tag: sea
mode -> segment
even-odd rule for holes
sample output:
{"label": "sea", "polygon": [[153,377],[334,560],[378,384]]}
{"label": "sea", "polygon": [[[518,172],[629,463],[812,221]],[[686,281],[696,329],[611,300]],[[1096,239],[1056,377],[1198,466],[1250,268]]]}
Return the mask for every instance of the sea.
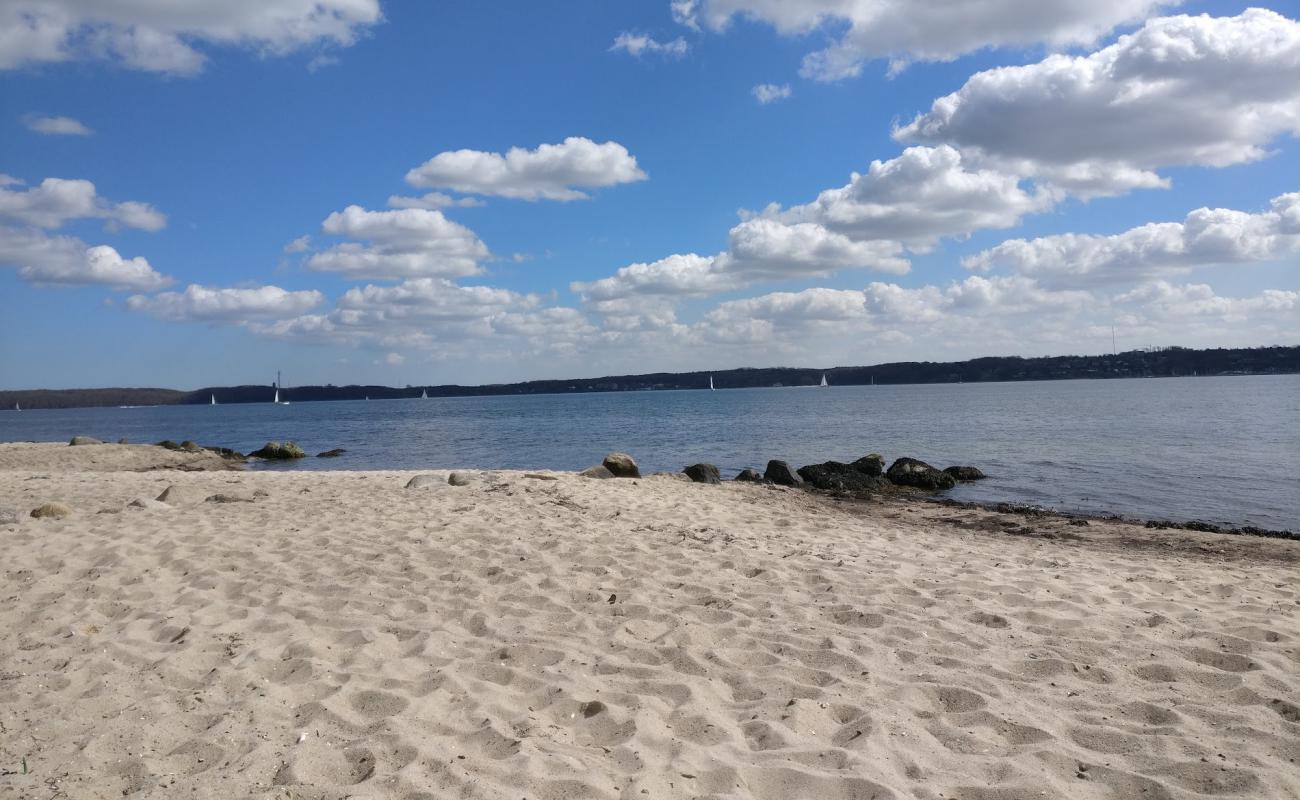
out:
{"label": "sea", "polygon": [[1029,504],[1064,511],[1300,531],[1300,375],[1281,375],[908,385],[658,391],[387,400],[71,409],[0,412],[0,441],[56,441],[79,435],[143,443],[169,439],[252,451],[268,441],[294,440],[310,453],[343,447],[347,453],[335,459],[306,458],[289,464],[254,464],[255,469],[332,470],[471,468],[578,470],[599,463],[608,451],[632,453],[645,474],[701,462],[717,464],[726,476],[781,458],[796,466],[830,460],[849,461],[875,451],[889,460],[908,455],[936,466],[975,465],[990,477],[946,493],[956,500]]}

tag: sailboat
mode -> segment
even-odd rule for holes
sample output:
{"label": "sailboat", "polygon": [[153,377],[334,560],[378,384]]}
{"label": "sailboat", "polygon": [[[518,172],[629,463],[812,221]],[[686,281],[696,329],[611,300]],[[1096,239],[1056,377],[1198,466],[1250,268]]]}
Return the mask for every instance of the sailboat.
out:
{"label": "sailboat", "polygon": [[423,390],[422,392],[421,399],[428,399],[427,390]]}
{"label": "sailboat", "polygon": [[17,411],[21,411],[21,409],[20,405],[17,401],[15,404],[14,410]]}
{"label": "sailboat", "polygon": [[215,399],[215,394],[210,395],[210,405],[217,405],[217,401]]}
{"label": "sailboat", "polygon": [[711,374],[709,377],[709,387],[710,391],[716,391],[715,387],[714,386],[713,377]]}
{"label": "sailboat", "polygon": [[290,401],[281,401],[280,396],[281,377],[279,371],[277,371],[277,375],[276,388],[273,400],[273,404],[280,405],[288,405]]}
{"label": "sailboat", "polygon": [[823,373],[821,378],[820,387],[827,387],[829,386],[826,375],[827,374]]}

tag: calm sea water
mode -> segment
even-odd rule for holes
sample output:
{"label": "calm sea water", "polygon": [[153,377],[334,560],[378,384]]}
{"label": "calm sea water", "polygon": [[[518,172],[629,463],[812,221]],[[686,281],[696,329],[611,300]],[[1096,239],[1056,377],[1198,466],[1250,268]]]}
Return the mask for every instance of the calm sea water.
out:
{"label": "calm sea water", "polygon": [[78,434],[137,442],[187,439],[249,451],[269,440],[295,440],[311,453],[340,446],[349,452],[338,459],[305,459],[289,469],[344,469],[464,467],[520,469],[579,469],[599,462],[608,450],[632,452],[644,471],[676,470],[700,460],[718,464],[728,474],[780,457],[797,466],[831,459],[848,461],[874,451],[890,459],[908,454],[939,466],[972,463],[990,475],[989,480],[959,487],[949,495],[962,500],[1025,502],[1067,510],[1300,530],[1300,376],[1234,377],[655,392],[308,403],[55,410],[0,413],[0,441],[57,441]]}

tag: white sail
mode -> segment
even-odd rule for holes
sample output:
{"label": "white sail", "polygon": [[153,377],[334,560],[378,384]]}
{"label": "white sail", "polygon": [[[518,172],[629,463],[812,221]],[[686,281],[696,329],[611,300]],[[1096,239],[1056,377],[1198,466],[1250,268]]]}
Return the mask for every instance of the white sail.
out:
{"label": "white sail", "polygon": [[210,395],[210,405],[217,405],[217,401],[215,399],[215,394]]}
{"label": "white sail", "polygon": [[820,384],[821,387],[826,387],[829,385],[827,381],[826,375],[827,374],[823,373]]}
{"label": "white sail", "polygon": [[16,402],[15,405],[15,411],[21,411],[21,409],[20,404]]}
{"label": "white sail", "polygon": [[428,399],[427,390],[423,390],[425,391],[422,391],[421,399]]}
{"label": "white sail", "polygon": [[275,404],[280,404],[280,396],[278,388],[277,388],[274,395],[273,402]]}
{"label": "white sail", "polygon": [[710,375],[709,380],[709,387],[711,391],[714,391],[715,389],[712,375]]}

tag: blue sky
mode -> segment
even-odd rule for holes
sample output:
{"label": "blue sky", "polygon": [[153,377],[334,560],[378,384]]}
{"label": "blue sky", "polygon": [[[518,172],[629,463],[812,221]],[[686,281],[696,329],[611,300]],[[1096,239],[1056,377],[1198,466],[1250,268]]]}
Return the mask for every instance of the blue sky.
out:
{"label": "blue sky", "polygon": [[[1106,352],[1114,324],[1124,347],[1295,344],[1300,320],[1300,28],[1294,6],[1247,12],[1248,4],[1111,0],[1036,21],[1027,2],[999,0],[962,26],[939,1],[900,12],[887,0],[770,4],[748,0],[566,3],[563,15],[537,4],[321,2],[329,17],[304,17],[296,0],[252,6],[161,15],[126,3],[0,1],[0,387],[265,383],[281,368],[290,383],[472,383],[646,371]],[[447,205],[400,209],[432,191]]]}

